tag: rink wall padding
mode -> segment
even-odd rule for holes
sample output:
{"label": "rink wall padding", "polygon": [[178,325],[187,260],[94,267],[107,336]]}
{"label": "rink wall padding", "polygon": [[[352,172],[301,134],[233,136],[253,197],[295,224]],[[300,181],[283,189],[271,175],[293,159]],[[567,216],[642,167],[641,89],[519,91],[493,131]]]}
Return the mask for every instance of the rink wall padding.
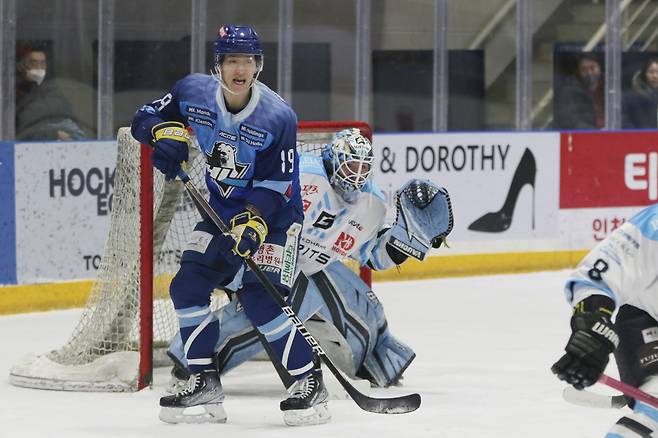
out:
{"label": "rink wall padding", "polygon": [[[387,281],[572,268],[585,253],[645,206],[658,202],[658,131],[615,132],[509,132],[397,133],[375,134],[373,138],[376,157],[374,177],[388,206],[387,222],[394,222],[396,190],[411,178],[429,179],[449,189],[454,213],[454,228],[448,239],[449,247],[432,251],[426,262],[408,261],[397,269],[374,273],[374,281]],[[0,314],[82,306],[98,271],[111,216],[117,146],[115,141],[0,143]]]}

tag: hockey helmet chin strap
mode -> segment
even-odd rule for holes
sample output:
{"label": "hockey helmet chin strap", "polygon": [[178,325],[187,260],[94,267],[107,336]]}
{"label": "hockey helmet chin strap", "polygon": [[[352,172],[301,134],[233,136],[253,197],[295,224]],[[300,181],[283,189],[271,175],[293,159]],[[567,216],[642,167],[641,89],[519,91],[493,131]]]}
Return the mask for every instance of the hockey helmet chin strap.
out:
{"label": "hockey helmet chin strap", "polygon": [[[232,91],[224,81],[222,77],[220,66],[219,62],[216,62],[215,65],[211,71],[211,75],[214,79],[218,81],[222,89],[235,96],[239,94],[239,93]],[[251,89],[257,80],[259,75],[263,69],[264,60],[262,55],[258,55],[260,56],[260,60],[258,68],[248,88]],[[253,54],[249,56],[254,56]]]}

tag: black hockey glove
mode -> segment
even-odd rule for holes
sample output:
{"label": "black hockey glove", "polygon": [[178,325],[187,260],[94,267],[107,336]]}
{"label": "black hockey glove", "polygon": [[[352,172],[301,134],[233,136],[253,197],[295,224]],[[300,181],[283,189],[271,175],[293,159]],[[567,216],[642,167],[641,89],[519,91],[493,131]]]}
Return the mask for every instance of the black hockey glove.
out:
{"label": "black hockey glove", "polygon": [[565,348],[566,353],[552,366],[551,371],[560,379],[572,385],[577,389],[582,389],[596,383],[608,364],[610,353],[614,352],[619,343],[619,338],[610,320],[612,312],[604,307],[594,311],[583,311],[577,306],[571,321],[572,334]]}
{"label": "black hockey glove", "polygon": [[176,177],[182,162],[188,160],[188,148],[189,136],[183,124],[179,122],[164,122],[156,125],[151,130],[153,138],[152,143],[154,150],[152,157],[153,166],[163,173],[166,181],[170,181]]}

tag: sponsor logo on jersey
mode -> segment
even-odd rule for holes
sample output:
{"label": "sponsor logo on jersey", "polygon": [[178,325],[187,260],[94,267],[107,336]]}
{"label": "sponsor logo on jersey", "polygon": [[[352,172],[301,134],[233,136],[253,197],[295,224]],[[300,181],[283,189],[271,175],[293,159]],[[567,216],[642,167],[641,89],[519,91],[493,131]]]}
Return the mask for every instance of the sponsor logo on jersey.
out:
{"label": "sponsor logo on jersey", "polygon": [[188,114],[187,119],[190,124],[196,124],[206,126],[212,128],[216,127],[215,126],[215,122],[210,120],[205,119],[189,115]]}
{"label": "sponsor logo on jersey", "polygon": [[302,195],[305,196],[316,194],[317,194],[319,190],[317,185],[312,185],[305,184],[302,188]]}
{"label": "sponsor logo on jersey", "polygon": [[303,199],[302,202],[303,206],[303,210],[305,213],[308,209],[312,204],[313,203],[307,200]]}
{"label": "sponsor logo on jersey", "polygon": [[217,135],[230,141],[235,142],[237,139],[237,135],[224,131],[219,131]]}
{"label": "sponsor logo on jersey", "polygon": [[359,231],[363,231],[363,226],[359,223],[353,220],[349,220],[349,225],[355,228]]}
{"label": "sponsor logo on jersey", "polygon": [[270,243],[264,243],[259,248],[256,253],[252,256],[252,260],[260,267],[262,271],[276,274],[280,274],[283,264],[284,252],[284,248],[283,246]]}
{"label": "sponsor logo on jersey", "polygon": [[244,124],[241,124],[239,128],[240,131],[246,134],[260,139],[263,140],[267,137],[267,133],[263,131]]}
{"label": "sponsor logo on jersey", "polygon": [[254,140],[246,136],[242,135],[240,135],[240,140],[244,143],[250,146],[255,147],[261,147],[263,146],[263,142],[259,140]]}
{"label": "sponsor logo on jersey", "polygon": [[317,228],[323,229],[325,230],[330,228],[334,223],[336,216],[325,211],[322,211],[317,219],[314,223],[313,226]]}
{"label": "sponsor logo on jersey", "polygon": [[651,327],[643,330],[641,331],[644,343],[646,344],[658,341],[658,327]]}
{"label": "sponsor logo on jersey", "polygon": [[188,105],[186,109],[187,113],[200,116],[207,117],[214,120],[217,118],[217,114],[211,110],[199,107]]}
{"label": "sponsor logo on jersey", "polygon": [[221,195],[228,198],[235,186],[223,181],[227,179],[240,179],[245,175],[249,167],[248,163],[242,163],[237,160],[237,151],[236,147],[224,142],[215,142],[213,149],[211,154],[206,156],[207,160],[207,172],[217,183]]}
{"label": "sponsor logo on jersey", "polygon": [[335,242],[332,248],[334,251],[346,257],[348,251],[349,251],[354,247],[355,243],[355,238],[352,236],[342,231],[339,236]]}
{"label": "sponsor logo on jersey", "polygon": [[[326,265],[331,259],[330,255],[315,249],[309,247],[303,243],[300,243],[299,248],[299,252],[300,256],[311,260],[321,264]],[[306,241],[308,243],[312,242]]]}

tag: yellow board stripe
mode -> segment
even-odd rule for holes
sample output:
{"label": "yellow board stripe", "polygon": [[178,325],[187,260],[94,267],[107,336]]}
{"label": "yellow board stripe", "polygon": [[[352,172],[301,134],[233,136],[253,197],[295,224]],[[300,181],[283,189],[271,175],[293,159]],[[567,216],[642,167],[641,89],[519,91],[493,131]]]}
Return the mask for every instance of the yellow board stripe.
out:
{"label": "yellow board stripe", "polygon": [[20,285],[4,286],[0,287],[0,314],[8,314],[71,308],[81,307],[85,304],[92,285],[94,281],[82,281],[26,285]]}
{"label": "yellow board stripe", "polygon": [[[508,273],[515,273],[563,269],[575,266],[587,253],[587,250],[577,251],[501,253],[489,254],[478,254],[430,257],[423,262],[409,260],[396,269],[373,273],[373,281],[394,281]],[[93,281],[78,281],[74,282],[8,286],[0,286],[0,314],[9,314],[80,307],[85,305]],[[167,285],[171,278],[170,274],[157,277],[154,295],[162,299],[167,296]]]}
{"label": "yellow board stripe", "polygon": [[378,272],[373,272],[373,281],[391,281],[425,279],[448,277],[530,272],[546,270],[558,270],[573,267],[587,254],[588,250],[573,251],[529,252],[476,254],[449,256],[438,256],[430,257],[422,262],[412,259],[407,261],[396,269]]}

